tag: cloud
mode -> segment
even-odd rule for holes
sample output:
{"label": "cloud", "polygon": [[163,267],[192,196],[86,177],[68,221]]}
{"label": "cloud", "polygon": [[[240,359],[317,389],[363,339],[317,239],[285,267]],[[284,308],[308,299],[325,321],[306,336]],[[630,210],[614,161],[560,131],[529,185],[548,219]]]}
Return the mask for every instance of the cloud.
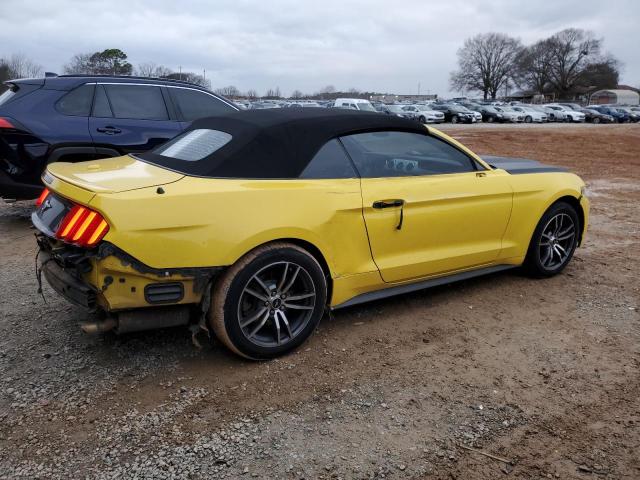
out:
{"label": "cloud", "polygon": [[330,83],[340,89],[356,88],[386,92],[413,93],[420,82],[422,91],[447,94],[449,73],[456,66],[456,51],[467,37],[487,31],[503,32],[531,42],[567,27],[586,28],[605,38],[605,48],[625,63],[623,82],[640,84],[640,65],[636,42],[640,3],[633,0],[623,0],[604,3],[594,0],[571,0],[553,3],[507,0],[472,2],[465,0],[404,0],[397,2],[373,0],[305,2],[286,0],[271,1],[219,0],[215,2],[200,0],[111,0],[108,4],[94,0],[23,0],[19,3],[1,2],[0,10],[0,56],[22,52],[51,71],[59,71],[73,54],[112,48],[124,49],[133,65],[151,61],[173,68],[206,73],[214,86],[235,85],[242,90],[252,88],[262,91],[278,85],[285,93],[297,89],[311,93]]}

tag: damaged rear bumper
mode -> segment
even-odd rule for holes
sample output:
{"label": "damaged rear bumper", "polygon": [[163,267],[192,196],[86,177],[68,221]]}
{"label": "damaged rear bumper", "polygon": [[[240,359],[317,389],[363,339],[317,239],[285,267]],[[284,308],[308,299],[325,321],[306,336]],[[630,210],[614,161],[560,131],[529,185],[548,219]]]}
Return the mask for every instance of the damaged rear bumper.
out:
{"label": "damaged rear bumper", "polygon": [[222,267],[173,269],[160,270],[148,267],[114,246],[105,242],[98,249],[88,250],[71,246],[42,234],[37,236],[40,249],[39,256],[39,268],[46,280],[56,292],[72,303],[90,310],[100,309],[109,312],[117,312],[127,310],[158,306],[198,304],[209,289],[214,278],[222,271]]}
{"label": "damaged rear bumper", "polygon": [[96,293],[95,289],[81,279],[76,278],[73,273],[66,270],[56,262],[50,253],[41,251],[39,257],[41,264],[40,269],[46,280],[53,289],[71,303],[85,308],[92,311],[96,309]]}

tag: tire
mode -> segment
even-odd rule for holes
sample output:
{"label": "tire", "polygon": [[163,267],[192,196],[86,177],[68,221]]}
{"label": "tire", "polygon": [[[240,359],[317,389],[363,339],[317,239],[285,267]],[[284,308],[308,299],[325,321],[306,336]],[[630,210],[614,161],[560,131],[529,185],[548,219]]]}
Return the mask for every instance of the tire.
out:
{"label": "tire", "polygon": [[218,339],[238,355],[255,360],[264,360],[282,355],[298,347],[313,333],[324,313],[327,300],[327,282],[322,268],[316,259],[304,249],[289,243],[277,242],[259,247],[245,255],[226,271],[213,287],[211,308],[209,314],[209,322]]}
{"label": "tire", "polygon": [[533,120],[531,116],[526,116],[524,121],[526,122],[524,123],[532,123],[532,119]]}
{"label": "tire", "polygon": [[489,123],[493,123],[494,121],[494,117],[489,116],[486,121]]}
{"label": "tire", "polygon": [[576,249],[580,232],[580,221],[575,208],[566,202],[561,201],[552,205],[542,216],[533,234],[524,264],[525,269],[534,277],[550,277],[559,273],[564,269],[571,259]]}
{"label": "tire", "polygon": [[420,116],[418,120],[419,120],[420,123],[425,124],[426,122],[426,120],[424,116]]}
{"label": "tire", "polygon": [[451,123],[455,124],[458,123],[458,117],[457,115],[453,115],[451,118]]}
{"label": "tire", "polygon": [[573,117],[570,115],[568,115],[566,119],[566,121],[572,123],[573,121]]}
{"label": "tire", "polygon": [[600,122],[600,118],[596,117],[595,116],[592,120],[592,123],[597,124],[601,123]]}

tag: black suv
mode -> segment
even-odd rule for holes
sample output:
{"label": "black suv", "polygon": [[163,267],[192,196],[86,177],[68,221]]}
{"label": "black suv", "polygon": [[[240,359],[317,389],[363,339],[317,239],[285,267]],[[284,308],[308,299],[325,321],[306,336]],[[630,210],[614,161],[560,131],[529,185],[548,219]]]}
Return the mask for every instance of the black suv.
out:
{"label": "black suv", "polygon": [[79,161],[110,157],[149,150],[175,136],[196,119],[239,109],[234,104],[202,87],[190,83],[142,77],[86,76],[59,76],[48,74],[44,79],[29,79],[6,82],[7,89],[0,97],[0,197],[11,199],[28,199],[37,197],[42,188],[39,178],[47,164],[57,161]]}

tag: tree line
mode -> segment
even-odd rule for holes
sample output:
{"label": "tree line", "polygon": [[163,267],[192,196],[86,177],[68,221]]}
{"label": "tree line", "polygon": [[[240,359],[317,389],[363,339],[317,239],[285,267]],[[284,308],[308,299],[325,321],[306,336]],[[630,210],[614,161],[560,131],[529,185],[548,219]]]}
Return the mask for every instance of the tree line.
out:
{"label": "tree line", "polygon": [[497,97],[504,87],[505,91],[509,85],[538,94],[552,94],[557,98],[570,99],[589,90],[617,87],[621,64],[615,57],[602,50],[603,40],[597,37],[591,32],[580,29],[568,28],[530,45],[523,45],[520,40],[501,33],[484,33],[467,39],[457,53],[458,61],[458,69],[450,74],[450,84],[453,89],[459,91],[474,91],[481,92],[485,99]]}

